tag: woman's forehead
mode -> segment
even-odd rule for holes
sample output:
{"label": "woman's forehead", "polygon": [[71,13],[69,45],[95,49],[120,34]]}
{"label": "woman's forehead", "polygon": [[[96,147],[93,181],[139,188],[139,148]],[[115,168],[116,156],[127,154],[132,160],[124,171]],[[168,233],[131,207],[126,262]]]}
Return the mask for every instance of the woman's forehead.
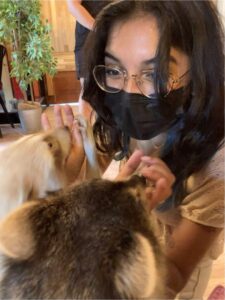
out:
{"label": "woman's forehead", "polygon": [[[114,24],[110,32],[105,51],[105,60],[113,63],[117,63],[129,69],[129,68],[134,69],[154,66],[156,59],[160,36],[157,20],[153,15],[143,15],[141,16],[136,16],[125,21],[120,21]],[[172,69],[180,69],[182,65],[185,71],[188,68],[189,60],[187,56],[182,52],[174,48],[171,48],[170,55],[170,64],[172,65]]]}
{"label": "woman's forehead", "polygon": [[146,15],[144,16],[135,16],[126,20],[122,20],[114,23],[111,28],[108,38],[107,43],[107,47],[110,47],[123,41],[123,43],[128,45],[134,42],[138,41],[142,43],[144,39],[150,41],[153,46],[157,46],[159,39],[159,31],[157,21],[155,17],[150,15]]}
{"label": "woman's forehead", "polygon": [[110,32],[106,46],[105,51],[115,58],[120,61],[124,61],[132,59],[140,64],[153,59],[156,55],[158,45],[159,41],[159,32],[156,20],[153,16],[145,16],[141,18],[135,17],[126,21],[121,21],[114,24]]}

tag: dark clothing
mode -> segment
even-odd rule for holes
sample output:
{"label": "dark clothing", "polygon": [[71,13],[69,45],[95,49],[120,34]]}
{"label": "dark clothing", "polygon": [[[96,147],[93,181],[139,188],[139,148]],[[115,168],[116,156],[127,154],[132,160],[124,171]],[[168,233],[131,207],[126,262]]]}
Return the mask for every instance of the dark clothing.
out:
{"label": "dark clothing", "polygon": [[[83,26],[78,22],[76,22],[75,38],[76,42],[75,49],[75,58],[77,75],[78,79],[84,77],[84,70],[83,72],[85,60],[83,52],[83,46],[90,30]],[[99,11],[108,4],[110,3],[110,1],[92,0],[83,0],[81,4],[91,15],[91,16],[95,18]]]}

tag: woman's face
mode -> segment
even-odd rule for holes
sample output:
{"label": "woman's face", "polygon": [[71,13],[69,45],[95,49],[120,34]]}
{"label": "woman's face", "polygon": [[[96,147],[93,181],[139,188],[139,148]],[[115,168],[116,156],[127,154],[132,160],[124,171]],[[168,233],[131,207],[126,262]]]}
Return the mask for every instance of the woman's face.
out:
{"label": "woman's face", "polygon": [[[129,78],[126,82],[124,89],[126,92],[133,93],[141,93],[135,82],[131,77],[131,75],[138,75],[142,73],[142,71],[154,69],[155,65],[155,60],[159,39],[159,32],[156,19],[155,17],[148,15],[146,16],[135,17],[125,22],[118,22],[111,29],[105,51],[105,65],[117,66],[125,70]],[[189,58],[182,52],[172,48],[170,53],[169,72],[174,78],[178,78],[184,74],[189,68]],[[186,84],[188,80],[188,75],[184,77],[172,87],[176,89]]]}

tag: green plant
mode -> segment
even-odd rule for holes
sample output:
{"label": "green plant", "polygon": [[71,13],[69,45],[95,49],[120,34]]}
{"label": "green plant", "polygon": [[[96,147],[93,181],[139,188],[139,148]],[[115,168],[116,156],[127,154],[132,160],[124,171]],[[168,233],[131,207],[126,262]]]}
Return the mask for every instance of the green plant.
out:
{"label": "green plant", "polygon": [[20,87],[24,92],[32,82],[32,81],[41,79],[43,75],[47,73],[51,75],[54,75],[56,71],[56,61],[52,54],[53,49],[51,43],[49,32],[50,32],[50,27],[47,22],[44,24],[41,18],[40,11],[40,4],[39,0],[0,0],[0,43],[4,44],[8,43],[12,45],[12,52],[11,71],[10,76],[17,78]]}

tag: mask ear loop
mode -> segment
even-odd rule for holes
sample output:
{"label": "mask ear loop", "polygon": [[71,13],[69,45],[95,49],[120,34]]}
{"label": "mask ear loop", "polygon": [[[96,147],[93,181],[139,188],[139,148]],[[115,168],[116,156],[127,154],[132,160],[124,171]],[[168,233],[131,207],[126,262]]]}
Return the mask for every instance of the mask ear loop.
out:
{"label": "mask ear loop", "polygon": [[114,159],[117,161],[119,161],[126,157],[128,155],[129,151],[130,137],[125,133],[123,133],[122,136],[122,150],[117,152],[116,154],[115,152]]}

